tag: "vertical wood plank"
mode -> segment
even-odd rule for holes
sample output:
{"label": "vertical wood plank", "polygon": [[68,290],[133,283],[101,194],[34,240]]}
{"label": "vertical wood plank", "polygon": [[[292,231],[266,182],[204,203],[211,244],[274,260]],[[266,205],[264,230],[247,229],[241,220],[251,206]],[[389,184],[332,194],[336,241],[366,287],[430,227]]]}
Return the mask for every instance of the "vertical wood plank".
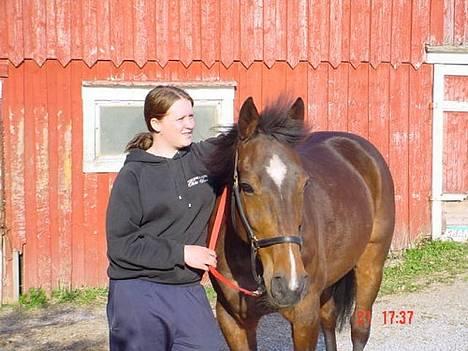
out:
{"label": "vertical wood plank", "polygon": [[[36,196],[36,137],[35,128],[36,130],[34,91],[35,87],[33,81],[37,79],[39,68],[34,61],[25,61],[24,82],[25,90],[24,119],[25,126],[28,126],[24,130],[24,181],[26,229],[26,243],[24,257],[24,265],[29,268],[24,270],[24,287],[26,291],[32,287],[39,287],[41,283],[39,280],[39,264],[37,227]],[[30,84],[25,84],[27,80]]]}
{"label": "vertical wood plank", "polygon": [[56,17],[55,21],[56,27],[56,36],[57,40],[55,44],[55,48],[56,56],[60,63],[64,66],[70,61],[71,57],[71,13],[71,7],[70,0],[65,0],[61,1],[56,1],[55,4]]}
{"label": "vertical wood plank", "polygon": [[428,10],[430,7],[430,0],[417,0],[413,3],[412,12],[411,44],[411,62],[416,68],[420,67],[424,59],[425,55],[425,45],[429,40],[430,13]]}
{"label": "vertical wood plank", "polygon": [[72,217],[72,280],[74,288],[80,287],[84,284],[85,278],[85,253],[84,232],[83,228],[84,222],[83,194],[84,192],[84,178],[82,170],[83,152],[83,147],[82,142],[83,138],[81,93],[80,92],[82,82],[84,78],[84,63],[73,60],[70,64],[71,75],[70,86],[71,111],[72,155],[71,161],[72,163],[72,209],[71,213]]}
{"label": "vertical wood plank", "polygon": [[391,64],[395,67],[404,62],[410,62],[411,42],[411,11],[412,7],[411,2],[403,0],[394,0],[392,10],[392,31],[391,29],[392,37],[391,44],[392,48],[391,53]]}
{"label": "vertical wood plank", "polygon": [[[146,58],[141,63],[145,64],[149,61],[152,61],[156,59],[157,47],[155,33],[156,28],[157,24],[156,23],[157,21],[155,17],[156,10],[156,6],[155,2],[150,0],[146,0],[144,7],[144,25],[146,28]],[[139,45],[135,42],[134,53],[138,50]]]}
{"label": "vertical wood plank", "polygon": [[46,26],[46,6],[44,0],[37,0],[33,1],[23,1],[24,26],[25,42],[25,57],[34,59],[40,66],[43,64],[47,57]]}
{"label": "vertical wood plank", "polygon": [[58,205],[58,113],[61,105],[57,99],[57,91],[58,75],[62,74],[60,63],[56,60],[48,60],[44,66],[46,77],[46,94],[47,130],[48,144],[47,153],[48,161],[47,168],[40,170],[45,174],[48,169],[48,201],[49,213],[48,213],[50,239],[50,287],[53,289],[59,287],[61,267],[59,245],[59,227],[58,222],[59,220]]}
{"label": "vertical wood plank", "polygon": [[336,68],[342,59],[342,37],[344,33],[343,22],[344,22],[343,9],[343,1],[330,1],[330,28],[329,61],[332,66]]}
{"label": "vertical wood plank", "polygon": [[369,61],[370,27],[370,0],[356,0],[351,2],[351,27],[352,29],[350,35],[350,62],[355,67],[364,61]]}
{"label": "vertical wood plank", "polygon": [[82,59],[83,55],[83,43],[82,30],[83,26],[82,9],[82,0],[78,0],[76,1],[71,1],[70,6],[71,28],[70,26],[71,32],[71,59]]}
{"label": "vertical wood plank", "polygon": [[112,61],[116,66],[120,66],[125,58],[125,30],[124,17],[128,16],[128,14],[124,13],[121,0],[111,0],[110,5],[110,57]]}
{"label": "vertical wood plank", "polygon": [[168,3],[168,56],[169,60],[180,60],[180,34],[179,30],[180,26],[179,9],[180,5],[178,0],[169,0]]}
{"label": "vertical wood plank", "polygon": [[444,1],[436,0],[431,0],[430,23],[430,45],[439,45],[443,43],[444,37]]}
{"label": "vertical wood plank", "polygon": [[341,58],[342,56],[341,62],[350,62],[350,53],[351,31],[351,0],[343,0],[342,9],[343,7],[342,16],[342,22],[343,20],[342,29],[342,47],[341,49],[342,53]]}
{"label": "vertical wood plank", "polygon": [[[307,1],[301,0],[288,1],[287,14],[287,61],[293,69],[296,67],[300,60],[307,60],[307,34],[308,28],[307,5]],[[278,57],[277,60],[281,60]]]}
{"label": "vertical wood plank", "polygon": [[308,65],[307,70],[308,70],[307,77],[308,86],[307,87],[308,96],[307,113],[307,125],[314,131],[328,130],[328,114],[329,96],[328,98],[329,90],[327,88],[329,84],[329,74],[330,66],[327,64],[321,64],[315,69],[310,65]]}
{"label": "vertical wood plank", "polygon": [[264,0],[264,8],[263,15],[264,19],[263,23],[264,39],[264,61],[267,66],[270,67],[277,61],[282,61],[287,59],[287,33],[289,32],[288,25],[288,21],[295,21],[297,18],[288,18],[291,17],[288,6],[285,6],[284,2],[276,0]]}
{"label": "vertical wood plank", "polygon": [[254,60],[263,60],[263,17],[262,0],[246,0],[241,2],[240,7],[240,36],[241,50],[240,54],[242,63],[247,67],[248,67],[252,64]]}
{"label": "vertical wood plank", "polygon": [[396,219],[395,232],[393,243],[393,248],[397,249],[405,247],[409,244],[409,217],[408,206],[409,170],[408,129],[409,107],[409,65],[402,65],[397,69],[390,69],[390,119],[389,123],[390,135],[389,162],[395,184]]}
{"label": "vertical wood plank", "polygon": [[145,20],[147,19],[150,20],[153,18],[151,12],[147,12],[147,0],[133,0],[133,28],[134,38],[133,42],[134,46],[132,51],[133,53],[133,60],[137,63],[139,67],[143,66],[148,58],[148,42],[152,36],[148,35],[148,32],[151,28]]}
{"label": "vertical wood plank", "polygon": [[69,288],[71,287],[72,279],[72,126],[71,93],[71,68],[69,64],[66,68],[57,67],[56,97],[57,109],[57,124],[56,128],[57,134],[57,196],[58,206],[57,210],[58,224],[58,230],[56,244],[59,264],[60,268],[58,280],[60,285]]}
{"label": "vertical wood plank", "polygon": [[96,30],[97,34],[97,55],[99,60],[110,60],[112,56],[111,49],[111,30],[110,13],[111,5],[110,0],[102,0],[97,2],[96,8],[97,26]]}
{"label": "vertical wood plank", "polygon": [[443,43],[447,45],[453,45],[454,41],[454,34],[455,12],[455,0],[444,0],[444,32]]}
{"label": "vertical wood plank", "polygon": [[409,194],[409,227],[410,239],[412,242],[419,237],[426,236],[430,233],[430,226],[431,222],[430,213],[431,179],[432,157],[431,148],[432,144],[431,140],[432,134],[432,113],[430,109],[430,105],[432,100],[432,69],[431,65],[424,65],[417,70],[410,68],[410,81],[409,130],[409,163],[410,167],[408,188]]}
{"label": "vertical wood plank", "polygon": [[82,0],[83,4],[82,11],[83,24],[82,33],[84,39],[83,42],[83,59],[88,66],[92,66],[96,61],[98,56],[97,53],[97,30],[98,26],[97,19],[97,0]]}
{"label": "vertical wood plank", "polygon": [[[188,0],[180,0],[180,39],[180,58],[182,63],[187,67],[194,58],[196,51],[198,54],[198,60],[201,57],[200,52],[200,37],[201,39],[200,33],[201,29],[200,22],[200,4],[198,1]],[[198,11],[198,16],[193,12]]]}
{"label": "vertical wood plank", "polygon": [[135,39],[134,26],[135,9],[133,6],[133,2],[128,0],[120,0],[119,6],[123,7],[122,8],[122,18],[119,19],[123,22],[123,49],[124,47],[123,59],[133,61],[135,56],[134,47],[135,47],[134,43]]}
{"label": "vertical wood plank", "polygon": [[[57,27],[56,23],[57,19],[57,14],[55,0],[54,2],[50,1],[46,1],[45,5],[46,7],[45,11],[46,21],[46,59],[53,59],[57,58],[56,50],[57,42]],[[0,30],[1,34],[3,32]]]}
{"label": "vertical wood plank", "polygon": [[382,61],[390,62],[391,54],[391,34],[392,12],[392,2],[387,0],[373,0],[371,6],[371,19],[370,42],[370,63],[375,69]]}
{"label": "vertical wood plank", "polygon": [[220,20],[222,24],[220,43],[220,58],[225,67],[229,67],[232,63],[240,58],[240,5],[239,1],[233,0],[220,0]]}
{"label": "vertical wood plank", "polygon": [[94,268],[96,271],[95,275],[96,279],[96,286],[106,286],[108,278],[107,275],[107,250],[106,237],[105,224],[108,199],[110,195],[109,188],[109,174],[97,174],[97,189],[96,216],[97,220],[96,227],[96,242],[97,264]]}
{"label": "vertical wood plank", "polygon": [[166,0],[162,1],[156,1],[156,44],[157,60],[162,67],[166,65],[169,59],[169,49],[168,51],[169,44],[169,15],[168,13],[169,9],[168,4]]}
{"label": "vertical wood plank", "polygon": [[94,286],[98,285],[98,279],[97,275],[98,269],[99,255],[97,241],[98,234],[97,221],[97,208],[98,186],[97,181],[98,175],[95,173],[89,173],[84,175],[84,180],[82,204],[83,208],[84,221],[81,234],[84,243],[83,247],[84,263],[84,270],[85,274],[81,280],[83,284]]}
{"label": "vertical wood plank", "polygon": [[47,103],[47,82],[46,69],[39,69],[32,80],[33,90],[32,102],[33,110],[33,117],[35,121],[35,165],[34,163],[35,171],[36,211],[36,230],[35,234],[37,239],[38,277],[39,284],[48,291],[51,289],[51,255],[50,248],[51,244],[50,229],[49,187],[49,166],[48,147],[49,141]]}
{"label": "vertical wood plank", "polygon": [[375,69],[370,67],[369,74],[369,139],[377,148],[386,160],[388,163],[389,159],[389,141],[390,99],[389,83],[390,81],[390,65],[387,63],[379,65]]}
{"label": "vertical wood plank", "polygon": [[201,53],[202,61],[210,68],[219,58],[219,31],[221,30],[220,23],[218,23],[220,7],[217,0],[201,0],[201,40]]}
{"label": "vertical wood plank", "polygon": [[341,64],[335,69],[329,69],[328,94],[328,119],[327,128],[328,130],[347,131],[348,108],[347,107],[348,95],[349,69],[349,64]]}
{"label": "vertical wood plank", "polygon": [[329,54],[329,20],[330,16],[329,1],[327,0],[313,1],[309,0],[308,13],[310,21],[308,27],[308,55],[309,61],[315,69],[319,64],[322,61],[327,61]]}
{"label": "vertical wood plank", "polygon": [[369,135],[369,65],[365,65],[363,64],[356,68],[350,67],[349,72],[348,118],[348,131],[359,135],[368,139]]}

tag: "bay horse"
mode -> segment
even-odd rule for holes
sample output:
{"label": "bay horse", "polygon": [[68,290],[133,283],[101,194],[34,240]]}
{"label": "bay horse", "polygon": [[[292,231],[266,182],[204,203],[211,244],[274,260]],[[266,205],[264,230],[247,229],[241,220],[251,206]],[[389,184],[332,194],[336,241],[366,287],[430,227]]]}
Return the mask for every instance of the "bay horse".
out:
{"label": "bay horse", "polygon": [[218,321],[231,351],[257,350],[256,328],[260,318],[269,313],[278,312],[290,322],[295,351],[315,350],[320,329],[324,334],[327,351],[336,350],[335,329],[350,319],[353,351],[363,350],[370,335],[372,307],[381,284],[384,263],[392,240],[395,217],[394,190],[392,177],[384,159],[374,146],[362,137],[344,132],[322,132],[308,133],[304,127],[304,103],[300,97],[292,105],[282,98],[259,114],[252,98],[248,98],[242,106],[237,126],[215,140],[214,153],[208,161],[212,177],[228,187],[230,193],[238,196],[228,197],[216,248],[219,272],[240,287],[257,291],[250,296],[221,283],[211,275],[212,284],[217,294],[216,311]]}

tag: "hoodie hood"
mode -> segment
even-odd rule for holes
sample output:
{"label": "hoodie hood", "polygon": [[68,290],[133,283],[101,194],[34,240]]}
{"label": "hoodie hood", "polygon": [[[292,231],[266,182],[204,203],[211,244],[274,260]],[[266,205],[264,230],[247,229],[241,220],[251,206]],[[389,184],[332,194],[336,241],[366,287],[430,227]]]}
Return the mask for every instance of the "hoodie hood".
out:
{"label": "hoodie hood", "polygon": [[140,149],[131,149],[126,158],[125,163],[126,164],[130,162],[156,163],[164,163],[171,159],[173,160],[178,159],[184,156],[188,151],[189,147],[179,150],[172,158],[168,158],[161,156],[157,156],[150,153],[144,150]]}

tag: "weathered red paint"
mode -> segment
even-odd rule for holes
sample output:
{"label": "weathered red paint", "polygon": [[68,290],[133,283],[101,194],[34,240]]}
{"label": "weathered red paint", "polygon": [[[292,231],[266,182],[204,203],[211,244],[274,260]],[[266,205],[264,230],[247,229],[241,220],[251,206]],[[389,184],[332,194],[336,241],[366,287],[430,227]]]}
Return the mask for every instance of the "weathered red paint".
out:
{"label": "weathered red paint", "polygon": [[[83,139],[81,85],[84,80],[133,81],[236,81],[235,114],[244,100],[251,95],[259,107],[285,91],[304,99],[307,106],[307,123],[312,130],[349,130],[364,136],[376,144],[390,164],[395,178],[398,209],[396,233],[393,248],[402,248],[430,230],[430,203],[432,66],[424,64],[425,44],[466,45],[468,41],[467,0],[417,0],[412,2],[352,0],[289,1],[286,7],[280,0],[187,0],[171,1],[135,0],[19,1],[7,0],[0,3],[0,56],[0,75],[3,79],[2,124],[3,129],[6,239],[4,301],[12,297],[12,254],[15,249],[24,255],[24,288],[39,286],[47,288],[106,285],[106,267],[104,222],[108,196],[115,174],[84,174],[82,170]],[[447,152],[446,190],[466,188],[466,159],[452,158]],[[459,152],[467,128],[456,128],[451,123],[464,123],[465,114],[445,114],[448,121],[446,149]],[[464,102],[468,96],[465,78],[454,77],[447,80],[446,96]]]}

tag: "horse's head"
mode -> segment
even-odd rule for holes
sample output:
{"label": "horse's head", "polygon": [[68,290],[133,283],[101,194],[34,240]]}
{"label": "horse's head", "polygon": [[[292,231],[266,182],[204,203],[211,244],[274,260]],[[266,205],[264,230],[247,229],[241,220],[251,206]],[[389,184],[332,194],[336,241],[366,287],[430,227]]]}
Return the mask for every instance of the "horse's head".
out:
{"label": "horse's head", "polygon": [[308,288],[308,278],[301,256],[301,226],[303,218],[303,200],[304,188],[308,180],[308,176],[302,167],[300,158],[293,146],[303,135],[302,121],[304,116],[304,103],[300,97],[291,107],[280,105],[271,107],[259,115],[252,99],[248,98],[241,108],[238,126],[239,139],[237,168],[239,179],[240,201],[256,240],[267,244],[258,249],[258,255],[263,267],[263,277],[267,292],[272,303],[281,307],[291,306],[299,301]]}

